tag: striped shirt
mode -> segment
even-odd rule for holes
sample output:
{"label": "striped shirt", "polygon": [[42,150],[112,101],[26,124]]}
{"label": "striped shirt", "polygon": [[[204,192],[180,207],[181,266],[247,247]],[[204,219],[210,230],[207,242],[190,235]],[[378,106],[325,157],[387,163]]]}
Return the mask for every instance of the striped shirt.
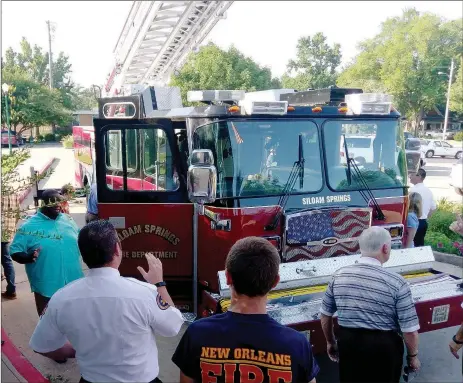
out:
{"label": "striped shirt", "polygon": [[323,315],[332,316],[337,312],[339,325],[343,327],[388,331],[414,332],[420,328],[419,322],[409,286],[402,276],[383,268],[378,260],[368,257],[361,257],[357,264],[345,267],[336,272],[325,293],[320,311]]}

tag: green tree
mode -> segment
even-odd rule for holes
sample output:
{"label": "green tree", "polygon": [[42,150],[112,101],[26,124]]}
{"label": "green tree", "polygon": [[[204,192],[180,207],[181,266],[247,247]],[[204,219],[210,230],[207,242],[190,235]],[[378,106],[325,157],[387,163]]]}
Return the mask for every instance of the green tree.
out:
{"label": "green tree", "polygon": [[90,110],[98,107],[97,96],[92,88],[85,88],[78,86],[73,90],[74,100],[74,108],[77,110]]}
{"label": "green tree", "polygon": [[313,36],[301,37],[298,41],[296,59],[288,61],[287,71],[282,77],[283,88],[297,89],[300,90],[311,88],[318,89],[327,87],[331,85],[335,85],[337,76],[336,70],[340,64],[342,56],[340,46],[341,45],[336,43],[331,46],[326,42],[327,38],[323,33],[319,32]]}
{"label": "green tree", "polygon": [[408,9],[403,12],[402,16],[387,19],[381,26],[381,30],[378,35],[359,44],[360,52],[338,78],[338,86],[359,87],[368,92],[386,92],[394,95],[394,103],[400,112],[408,118],[417,129],[425,112],[438,104],[445,102],[445,81],[436,73],[449,65],[451,58],[456,57],[462,52],[461,35],[462,31],[461,20],[447,22],[438,16],[428,13],[420,13],[414,9]]}
{"label": "green tree", "polygon": [[188,91],[202,89],[206,90],[221,89],[231,89],[251,91],[263,90],[280,87],[279,81],[272,78],[270,69],[260,66],[250,58],[246,57],[238,50],[232,46],[226,52],[211,42],[209,44],[200,48],[199,52],[190,54],[185,64],[177,74],[172,76],[170,85],[180,87],[182,95],[183,102],[187,104],[186,99],[186,95]]}
{"label": "green tree", "polygon": [[[69,110],[65,108],[60,91],[55,89],[51,90],[47,87],[38,83],[30,78],[26,73],[17,72],[2,75],[2,81],[10,85],[9,98],[10,124],[11,128],[19,134],[29,129],[36,128],[41,126],[54,124],[64,126],[69,124],[72,120],[72,116]],[[2,122],[6,121],[5,114],[5,108],[2,108]]]}
{"label": "green tree", "polygon": [[460,61],[459,69],[457,73],[456,78],[454,82],[451,87],[450,104],[449,109],[457,113],[458,115],[463,116],[463,57]]}

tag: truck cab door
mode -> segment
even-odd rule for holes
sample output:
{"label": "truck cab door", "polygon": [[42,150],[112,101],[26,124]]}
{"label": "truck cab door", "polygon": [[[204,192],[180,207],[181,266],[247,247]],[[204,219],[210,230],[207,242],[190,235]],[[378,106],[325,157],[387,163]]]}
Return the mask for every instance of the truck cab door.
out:
{"label": "truck cab door", "polygon": [[188,202],[185,181],[181,175],[187,173],[180,159],[171,120],[166,119],[152,120],[147,123],[143,120],[95,119],[96,172],[99,218],[111,221],[118,232],[123,252],[123,259],[120,269],[121,275],[141,279],[137,266],[148,268],[144,253],[151,252],[162,261],[165,279],[169,286],[169,291],[176,303],[188,306],[192,300],[192,245],[193,205]]}

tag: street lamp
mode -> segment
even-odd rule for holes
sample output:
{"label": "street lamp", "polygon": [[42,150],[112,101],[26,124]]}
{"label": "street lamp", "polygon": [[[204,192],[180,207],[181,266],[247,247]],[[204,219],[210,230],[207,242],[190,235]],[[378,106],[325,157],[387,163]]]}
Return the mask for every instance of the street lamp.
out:
{"label": "street lamp", "polygon": [[444,123],[443,136],[443,140],[445,140],[446,133],[448,121],[449,106],[450,98],[451,87],[453,74],[454,67],[454,63],[453,58],[451,61],[450,74],[448,74],[444,72],[438,72],[438,75],[443,75],[447,76],[449,80],[448,82],[448,86],[447,97],[445,114]]}
{"label": "street lamp", "polygon": [[11,133],[9,118],[8,101],[8,94],[9,88],[10,88],[8,84],[4,83],[2,86],[2,91],[4,92],[5,98],[5,109],[6,123],[8,131],[8,136],[9,152],[10,156],[12,154],[12,150]]}

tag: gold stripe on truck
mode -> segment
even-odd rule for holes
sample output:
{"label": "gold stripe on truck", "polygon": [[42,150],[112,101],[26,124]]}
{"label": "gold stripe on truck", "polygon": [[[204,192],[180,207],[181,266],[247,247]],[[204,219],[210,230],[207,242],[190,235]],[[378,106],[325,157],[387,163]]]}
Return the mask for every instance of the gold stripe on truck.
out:
{"label": "gold stripe on truck", "polygon": [[[317,285],[308,287],[304,287],[293,289],[277,291],[269,293],[268,298],[270,300],[286,297],[306,295],[311,294],[323,292],[325,291],[328,285],[324,284],[325,285]],[[428,272],[422,273],[411,273],[402,276],[407,279],[431,276],[435,274]],[[230,299],[226,298],[219,302],[221,308],[223,312],[227,311],[230,305]]]}

